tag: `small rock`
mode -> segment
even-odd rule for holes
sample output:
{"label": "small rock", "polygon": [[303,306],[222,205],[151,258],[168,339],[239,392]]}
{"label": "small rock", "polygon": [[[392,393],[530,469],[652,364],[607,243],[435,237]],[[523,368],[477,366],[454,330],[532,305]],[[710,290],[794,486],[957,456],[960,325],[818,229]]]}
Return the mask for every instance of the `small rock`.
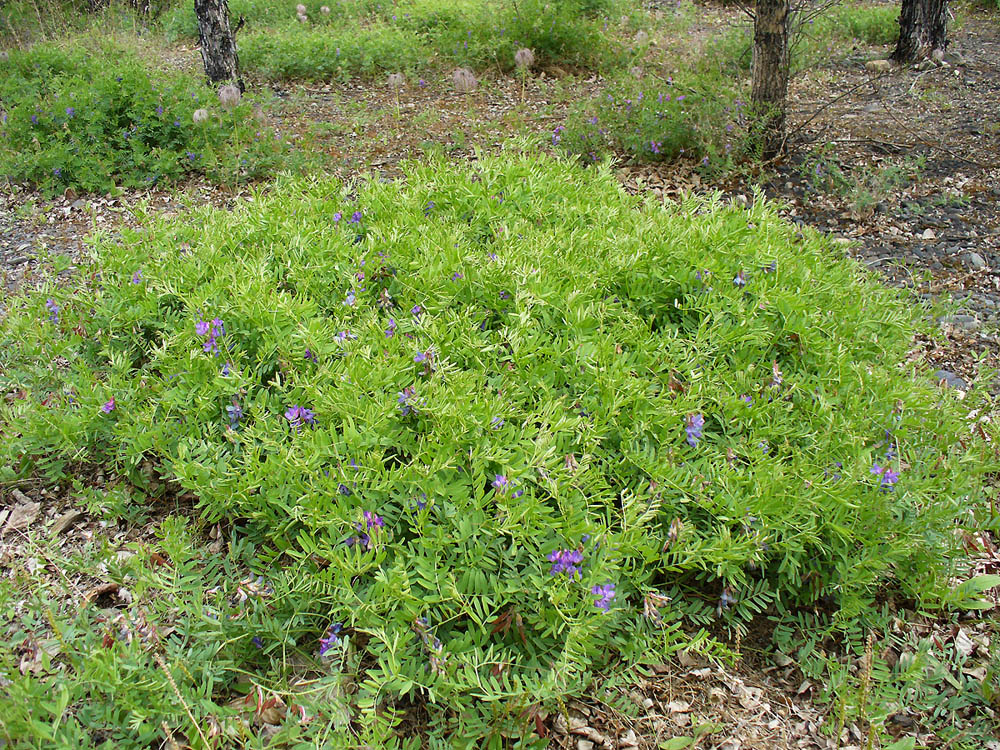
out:
{"label": "small rock", "polygon": [[638,740],[634,731],[630,729],[630,730],[620,737],[620,746],[623,750],[626,748],[638,747]]}
{"label": "small rock", "polygon": [[76,199],[71,205],[72,210],[81,210],[86,207],[87,203],[84,199]]}
{"label": "small rock", "polygon": [[972,268],[976,270],[982,270],[986,268],[987,264],[984,258],[979,254],[975,252],[971,252],[966,255],[966,263]]}
{"label": "small rock", "polygon": [[980,324],[976,317],[972,315],[962,314],[955,314],[957,315],[945,316],[938,320],[943,325],[949,325],[958,328],[971,331],[978,329]]}
{"label": "small rock", "polygon": [[83,511],[76,509],[67,512],[60,516],[54,523],[49,532],[50,536],[57,536],[65,531],[77,521],[85,515]]}
{"label": "small rock", "polygon": [[932,228],[928,227],[924,231],[921,236],[922,240],[932,240],[936,239],[936,235]]}
{"label": "small rock", "polygon": [[37,517],[41,506],[37,503],[31,501],[18,505],[11,509],[3,530],[5,532],[23,529],[30,525]]}
{"label": "small rock", "polygon": [[577,742],[577,750],[593,750],[594,744],[592,741],[584,739],[578,739]]}
{"label": "small rock", "polygon": [[879,73],[883,73],[890,72],[893,67],[892,63],[888,60],[881,59],[879,60],[872,60],[865,63],[865,68],[869,71]]}

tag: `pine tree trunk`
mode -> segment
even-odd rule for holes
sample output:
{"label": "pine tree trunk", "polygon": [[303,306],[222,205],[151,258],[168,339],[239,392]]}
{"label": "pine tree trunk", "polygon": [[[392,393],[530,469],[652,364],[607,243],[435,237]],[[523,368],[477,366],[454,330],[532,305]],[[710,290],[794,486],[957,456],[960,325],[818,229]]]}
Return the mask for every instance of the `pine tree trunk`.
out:
{"label": "pine tree trunk", "polygon": [[946,0],[903,0],[899,20],[900,32],[896,48],[891,58],[898,63],[912,63],[931,56],[935,50],[945,51],[947,43],[946,33],[948,9]]}
{"label": "pine tree trunk", "polygon": [[227,0],[194,0],[199,29],[200,48],[207,77],[214,84],[233,80],[243,92],[245,86],[239,75],[237,53],[234,36],[231,30]]}
{"label": "pine tree trunk", "polygon": [[788,36],[789,0],[757,0],[755,11],[751,101],[756,120],[756,133],[762,157],[768,160],[777,155],[783,146],[785,135],[785,107],[789,73],[789,55]]}

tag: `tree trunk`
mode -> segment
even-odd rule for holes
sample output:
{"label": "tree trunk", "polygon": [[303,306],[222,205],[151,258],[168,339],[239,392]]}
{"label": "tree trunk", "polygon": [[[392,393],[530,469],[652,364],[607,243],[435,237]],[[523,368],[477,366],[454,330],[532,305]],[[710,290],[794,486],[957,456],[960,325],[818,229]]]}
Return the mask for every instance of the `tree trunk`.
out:
{"label": "tree trunk", "polygon": [[935,50],[945,51],[947,43],[946,31],[948,10],[947,0],[903,0],[899,20],[900,32],[896,48],[892,55],[892,59],[901,64],[912,63],[931,56]]}
{"label": "tree trunk", "polygon": [[242,93],[245,87],[239,74],[237,53],[235,39],[230,26],[228,5],[227,0],[194,0],[195,10],[198,22],[201,53],[207,77],[214,84],[232,81],[237,84]]}
{"label": "tree trunk", "polygon": [[785,110],[789,71],[789,42],[788,24],[790,7],[789,0],[757,0],[755,13],[751,101],[756,121],[754,126],[763,159],[771,159],[781,151],[785,137]]}

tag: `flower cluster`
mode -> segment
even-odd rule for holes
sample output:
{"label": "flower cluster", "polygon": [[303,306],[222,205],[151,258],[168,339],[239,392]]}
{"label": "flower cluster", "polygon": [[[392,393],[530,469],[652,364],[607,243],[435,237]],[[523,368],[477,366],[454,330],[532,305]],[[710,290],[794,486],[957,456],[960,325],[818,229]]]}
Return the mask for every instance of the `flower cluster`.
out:
{"label": "flower cluster", "polygon": [[225,335],[225,330],[223,322],[217,317],[212,319],[211,323],[201,320],[196,323],[196,333],[200,336],[208,337],[203,344],[203,350],[207,353],[211,353],[217,356],[219,353],[219,348],[217,343],[217,339]]}
{"label": "flower cluster", "polygon": [[331,624],[326,632],[325,636],[320,639],[319,655],[322,657],[334,646],[340,643],[339,635],[344,625],[340,622]]}
{"label": "flower cluster", "polygon": [[880,488],[884,491],[891,491],[893,487],[898,481],[900,477],[899,473],[895,471],[888,465],[884,466],[874,463],[870,471],[874,475],[880,477]]}
{"label": "flower cluster", "polygon": [[243,419],[244,413],[235,395],[232,399],[232,404],[226,406],[226,410],[230,423],[229,427],[233,430],[238,429],[240,421]]}
{"label": "flower cluster", "polygon": [[610,609],[611,600],[615,597],[615,585],[611,583],[603,585],[594,585],[591,590],[592,594],[598,597],[594,602],[594,606],[606,612]]}
{"label": "flower cluster", "polygon": [[373,536],[377,534],[384,526],[384,518],[371,511],[363,511],[363,521],[355,523],[355,528],[358,534],[349,538],[345,543],[349,546],[358,546],[370,550],[374,548]]}
{"label": "flower cluster", "polygon": [[685,429],[688,444],[696,448],[699,441],[703,434],[704,418],[700,413],[696,413],[687,415]]}
{"label": "flower cluster", "polygon": [[403,391],[399,392],[397,401],[401,412],[404,416],[416,413],[416,408],[413,403],[416,397],[415,389],[412,387],[405,387]]}
{"label": "flower cluster", "polygon": [[578,549],[564,549],[552,551],[547,557],[547,560],[553,563],[549,572],[552,577],[562,573],[566,575],[570,578],[580,578],[581,574],[578,566],[583,561],[583,553]]}
{"label": "flower cluster", "polygon": [[412,628],[419,637],[424,647],[428,653],[428,660],[431,671],[437,674],[443,674],[446,657],[444,651],[442,642],[435,636],[431,632],[429,622],[425,617],[419,617],[414,620]]}
{"label": "flower cluster", "polygon": [[291,425],[297,430],[301,429],[302,425],[314,426],[316,422],[314,412],[307,408],[297,405],[291,405],[286,411],[284,415]]}
{"label": "flower cluster", "polygon": [[49,318],[53,324],[59,324],[59,316],[60,308],[56,302],[50,298],[46,300],[45,307],[49,312]]}

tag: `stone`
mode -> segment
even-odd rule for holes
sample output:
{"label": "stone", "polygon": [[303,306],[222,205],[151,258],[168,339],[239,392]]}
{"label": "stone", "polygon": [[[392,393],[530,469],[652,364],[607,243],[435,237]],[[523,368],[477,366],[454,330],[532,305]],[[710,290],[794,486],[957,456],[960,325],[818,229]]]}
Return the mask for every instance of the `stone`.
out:
{"label": "stone", "polygon": [[971,252],[966,255],[966,261],[969,266],[975,270],[982,270],[988,267],[984,258],[979,253]]}
{"label": "stone", "polygon": [[955,314],[957,315],[945,316],[938,320],[943,325],[948,325],[967,330],[976,330],[981,325],[975,316],[966,314]]}
{"label": "stone", "polygon": [[881,59],[879,60],[872,60],[865,63],[865,68],[869,71],[879,73],[886,73],[891,71],[893,67],[892,63],[888,60]]}
{"label": "stone", "polygon": [[941,369],[934,373],[935,378],[939,383],[943,383],[949,387],[964,391],[968,391],[968,384],[960,377],[949,371]]}
{"label": "stone", "polygon": [[924,230],[920,237],[924,240],[932,240],[936,239],[936,234],[932,228],[929,227]]}

